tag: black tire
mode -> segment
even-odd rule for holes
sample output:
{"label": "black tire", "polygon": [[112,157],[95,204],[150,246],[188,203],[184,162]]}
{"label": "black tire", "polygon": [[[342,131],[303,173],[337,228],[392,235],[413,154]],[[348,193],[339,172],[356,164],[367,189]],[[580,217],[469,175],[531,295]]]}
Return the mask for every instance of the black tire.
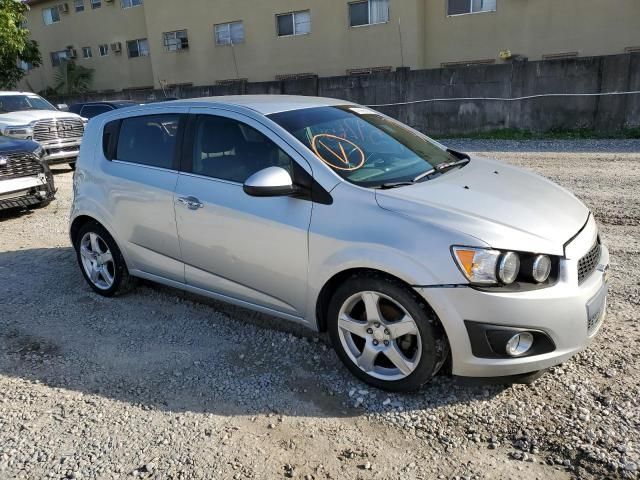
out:
{"label": "black tire", "polygon": [[[338,356],[345,365],[356,377],[373,386],[385,390],[395,392],[404,392],[416,390],[435,376],[447,359],[449,352],[448,343],[443,329],[434,312],[418,294],[398,281],[378,274],[360,274],[350,278],[337,289],[331,298],[328,309],[328,327],[330,338]],[[377,292],[389,297],[399,304],[413,317],[419,332],[422,349],[422,353],[417,365],[411,373],[403,378],[395,380],[384,380],[370,375],[355,364],[343,347],[340,338],[338,328],[338,317],[341,307],[349,298],[358,293],[367,291]]]}
{"label": "black tire", "polygon": [[[91,221],[82,226],[74,239],[74,246],[79,267],[86,281],[95,292],[106,297],[110,297],[130,291],[135,285],[135,278],[130,276],[123,256],[118,246],[113,238],[105,228],[97,222]],[[100,288],[93,283],[86,272],[82,262],[80,250],[81,240],[86,234],[93,232],[100,236],[109,249],[113,258],[114,268],[113,283],[110,288],[106,289]]]}

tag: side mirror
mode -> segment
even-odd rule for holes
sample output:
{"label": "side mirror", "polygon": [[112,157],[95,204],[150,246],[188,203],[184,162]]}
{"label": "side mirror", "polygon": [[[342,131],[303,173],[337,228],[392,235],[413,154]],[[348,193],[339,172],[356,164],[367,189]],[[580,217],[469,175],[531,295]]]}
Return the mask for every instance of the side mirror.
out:
{"label": "side mirror", "polygon": [[58,110],[68,112],[69,110],[69,108],[67,104],[63,103],[61,104],[57,104],[56,106]]}
{"label": "side mirror", "polygon": [[246,180],[243,186],[244,192],[251,196],[262,197],[285,196],[294,194],[297,190],[293,183],[291,176],[284,168],[274,166],[266,168],[255,173]]}

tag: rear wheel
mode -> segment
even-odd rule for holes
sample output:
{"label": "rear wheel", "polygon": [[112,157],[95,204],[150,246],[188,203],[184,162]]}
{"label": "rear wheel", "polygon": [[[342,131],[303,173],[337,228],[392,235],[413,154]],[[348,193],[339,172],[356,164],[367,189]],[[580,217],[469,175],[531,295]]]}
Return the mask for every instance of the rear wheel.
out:
{"label": "rear wheel", "polygon": [[338,355],[352,373],[364,381],[376,387],[392,391],[413,391],[430,380],[442,366],[448,354],[448,346],[445,335],[435,314],[413,291],[396,281],[375,275],[352,276],[333,295],[329,308],[329,332],[335,349]]}
{"label": "rear wheel", "polygon": [[133,285],[133,280],[130,276],[123,257],[116,243],[104,227],[96,222],[89,222],[80,229],[76,237],[75,246],[78,262],[86,281],[94,291],[101,295],[109,297],[129,290]]}

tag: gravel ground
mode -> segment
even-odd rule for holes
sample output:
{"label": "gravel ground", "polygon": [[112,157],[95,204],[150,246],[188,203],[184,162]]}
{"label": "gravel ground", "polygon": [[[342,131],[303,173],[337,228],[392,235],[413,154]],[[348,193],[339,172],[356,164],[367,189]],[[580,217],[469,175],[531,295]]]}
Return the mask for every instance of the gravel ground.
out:
{"label": "gravel ground", "polygon": [[109,300],[96,295],[83,282],[67,237],[67,219],[71,198],[71,171],[56,169],[57,199],[45,209],[0,216],[0,478],[237,478],[380,478],[637,478],[640,459],[640,248],[640,142],[498,142],[455,140],[446,143],[467,151],[489,152],[494,157],[538,172],[571,189],[593,209],[613,258],[609,314],[599,336],[588,350],[529,385],[499,386],[467,385],[443,374],[415,395],[390,395],[359,383],[341,365],[325,338],[275,319],[147,283],[125,297]]}

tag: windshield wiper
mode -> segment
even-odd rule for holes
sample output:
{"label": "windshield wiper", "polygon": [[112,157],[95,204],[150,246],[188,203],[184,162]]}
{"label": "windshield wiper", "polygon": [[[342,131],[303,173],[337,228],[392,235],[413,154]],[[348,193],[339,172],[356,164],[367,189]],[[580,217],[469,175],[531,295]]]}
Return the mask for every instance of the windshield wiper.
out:
{"label": "windshield wiper", "polygon": [[436,173],[443,173],[448,170],[454,167],[466,164],[471,160],[467,157],[462,159],[450,162],[444,163],[439,164],[414,178],[412,182],[417,182]]}
{"label": "windshield wiper", "polygon": [[416,182],[412,181],[402,181],[400,182],[393,182],[383,183],[375,187],[375,188],[384,190],[389,189],[391,189],[404,186],[409,186],[414,184]]}

